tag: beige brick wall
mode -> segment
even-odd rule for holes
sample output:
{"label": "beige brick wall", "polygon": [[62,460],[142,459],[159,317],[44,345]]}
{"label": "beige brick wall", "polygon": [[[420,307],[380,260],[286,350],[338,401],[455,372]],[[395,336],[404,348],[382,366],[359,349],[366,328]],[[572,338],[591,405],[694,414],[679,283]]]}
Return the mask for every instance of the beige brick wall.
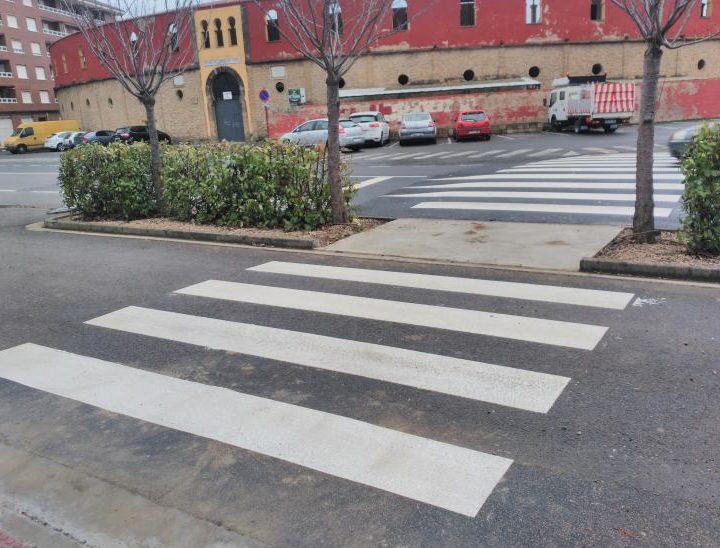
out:
{"label": "beige brick wall", "polygon": [[[114,80],[105,80],[56,90],[56,95],[60,103],[61,113],[65,119],[77,119],[84,130],[112,129],[131,124],[144,124],[146,119],[145,109],[139,101],[128,93]],[[207,133],[200,88],[199,71],[194,70],[183,73],[184,84],[176,87],[172,80],[163,84],[156,98],[156,115],[158,128],[166,132],[174,139],[207,138]],[[178,96],[177,91],[182,91],[182,100]]]}

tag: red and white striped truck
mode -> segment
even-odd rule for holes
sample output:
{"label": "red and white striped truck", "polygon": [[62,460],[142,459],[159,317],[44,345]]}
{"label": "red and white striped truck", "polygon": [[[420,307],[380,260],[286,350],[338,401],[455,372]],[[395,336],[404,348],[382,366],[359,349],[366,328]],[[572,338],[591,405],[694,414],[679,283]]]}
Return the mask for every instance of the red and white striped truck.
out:
{"label": "red and white striped truck", "polygon": [[569,76],[554,80],[549,100],[544,100],[548,109],[548,121],[552,129],[559,130],[571,127],[577,134],[593,128],[601,128],[607,133],[613,133],[621,124],[626,123],[632,118],[635,110],[635,83],[608,83],[604,75],[598,76]]}

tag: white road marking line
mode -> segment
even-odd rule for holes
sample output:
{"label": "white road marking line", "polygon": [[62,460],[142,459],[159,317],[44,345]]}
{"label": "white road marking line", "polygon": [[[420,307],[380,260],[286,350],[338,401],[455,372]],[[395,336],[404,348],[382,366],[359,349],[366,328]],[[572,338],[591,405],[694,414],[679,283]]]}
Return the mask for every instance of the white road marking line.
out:
{"label": "white road marking line", "polygon": [[419,153],[415,153],[396,155],[388,158],[388,160],[395,160],[406,159],[421,155],[423,153]]}
{"label": "white road marking line", "polygon": [[551,149],[547,149],[539,151],[534,153],[528,154],[529,157],[538,157],[551,154],[562,151],[562,149],[558,148],[549,148]]}
{"label": "white road marking line", "polygon": [[[413,206],[413,209],[439,209],[462,210],[493,211],[515,211],[530,212],[576,214],[616,215],[629,216],[634,215],[634,207],[628,207],[551,204],[496,203],[467,202],[423,202]],[[673,210],[669,208],[654,208],[655,217],[668,218]]]}
{"label": "white road marking line", "polygon": [[513,141],[513,140],[517,140],[513,137],[511,137],[504,135],[494,135],[498,138],[500,138]]}
{"label": "white road marking line", "polygon": [[633,146],[616,145],[612,148],[619,150],[635,151],[637,147]]}
{"label": "white road marking line", "polygon": [[496,155],[496,154],[500,154],[500,153],[505,151],[503,150],[489,150],[491,151],[486,151],[481,153],[468,156],[468,158],[474,158],[472,159]]}
{"label": "white road marking line", "polygon": [[623,310],[635,295],[627,293],[557,286],[444,276],[402,272],[327,266],[312,264],[273,261],[246,269],[249,271],[347,281],[403,287],[517,299]]}
{"label": "white road marking line", "polygon": [[471,310],[328,293],[213,280],[208,281],[175,291],[180,294],[330,314],[456,331],[502,338],[592,350],[606,333],[607,327]]}
{"label": "white road marking line", "polygon": [[378,183],[383,182],[392,178],[391,176],[380,176],[371,178],[361,182],[356,185],[356,189],[364,188]]}
{"label": "white road marking line", "polygon": [[57,194],[60,192],[56,190],[49,191],[45,191],[33,190],[35,191],[31,191],[29,192],[34,193],[53,194]]}
{"label": "white road marking line", "polygon": [[435,153],[427,154],[420,156],[419,156],[415,159],[425,159],[433,157],[441,156],[447,153],[445,152],[438,152],[440,153]]}
{"label": "white road marking line", "polygon": [[[602,183],[566,182],[511,182],[500,181],[496,182],[474,182],[450,183],[435,185],[414,185],[405,188],[413,190],[418,189],[444,189],[467,188],[479,188],[483,189],[492,188],[540,188],[571,189],[610,190],[635,190],[636,186],[635,183],[620,183],[616,182]],[[654,183],[654,190],[670,190],[683,191],[685,186],[681,183]]]}
{"label": "white road marking line", "polygon": [[585,151],[596,152],[602,154],[613,154],[616,152],[613,150],[605,148],[593,147],[583,147],[582,150]]}
{"label": "white road marking line", "polygon": [[[625,174],[611,173],[607,174],[601,173],[577,174],[567,173],[551,173],[545,174],[523,173],[509,173],[505,174],[497,173],[496,174],[480,175],[463,176],[440,178],[432,179],[440,181],[465,180],[520,179],[541,180],[550,179],[569,179],[573,180],[582,179],[635,180],[635,174]],[[657,180],[669,180],[676,181],[681,179],[680,176],[672,174],[658,174],[653,177]]]}
{"label": "white road marking line", "polygon": [[[636,202],[636,193],[608,193],[574,192],[570,193],[558,192],[528,192],[496,191],[440,191],[438,192],[430,192],[410,194],[393,194],[385,195],[386,198],[467,198],[490,199],[513,199],[577,201],[607,201]],[[681,198],[681,194],[654,194],[654,202],[677,203]]]}
{"label": "white road marking line", "polygon": [[548,413],[570,379],[565,377],[380,345],[261,326],[136,307],[129,307],[86,322],[87,324],[219,350],[232,352],[383,381],[435,392],[541,413]]}
{"label": "white road marking line", "polygon": [[547,131],[543,133],[545,134],[555,136],[567,137],[571,136],[569,134],[553,131]]}
{"label": "white road marking line", "polygon": [[57,175],[57,172],[42,172],[27,171],[23,172],[3,172],[2,175],[18,176],[22,175],[23,176],[46,175]]}
{"label": "white road marking line", "polygon": [[[550,172],[559,173],[567,172],[582,173],[590,172],[591,173],[597,173],[599,168],[590,166],[578,167],[566,167],[562,166],[552,167],[536,167],[518,167],[503,169],[496,172],[499,173],[546,173]],[[633,166],[632,168],[628,167],[603,167],[602,170],[605,173],[625,173],[634,175],[636,171]],[[655,166],[654,173],[672,173],[681,174],[680,170],[676,168],[660,167]]]}
{"label": "white road marking line", "polygon": [[580,154],[580,153],[573,151],[569,151],[562,156],[566,157],[575,156],[579,156]]}
{"label": "white road marking line", "polygon": [[398,146],[399,144],[398,142],[394,142],[390,144],[387,148],[393,148]]}
{"label": "white road marking line", "polygon": [[520,149],[512,151],[496,156],[496,158],[508,158],[526,153],[531,151],[533,149]]}
{"label": "white road marking line", "polygon": [[0,189],[0,192],[17,192],[17,190],[11,189]]}
{"label": "white road marking line", "polygon": [[[633,161],[618,160],[611,162],[570,161],[564,160],[562,161],[549,161],[528,163],[517,167],[576,167],[580,168],[593,167],[597,168],[616,167],[635,168],[637,164]],[[654,167],[662,167],[679,169],[678,164],[668,161],[653,161]]]}
{"label": "white road marking line", "polygon": [[446,155],[444,158],[450,158],[464,156],[470,155],[476,152],[475,150],[470,150],[472,151],[465,151]]}
{"label": "white road marking line", "polygon": [[114,363],[31,344],[26,344],[0,352],[0,376],[13,382],[147,422],[231,445],[472,517],[473,518],[513,462],[508,459],[396,431],[345,417],[242,393],[229,389],[192,382]]}
{"label": "white road marking line", "polygon": [[373,161],[385,158],[386,158],[393,155],[392,154],[383,153],[377,154],[369,156],[364,156],[359,158],[359,160],[364,160]]}

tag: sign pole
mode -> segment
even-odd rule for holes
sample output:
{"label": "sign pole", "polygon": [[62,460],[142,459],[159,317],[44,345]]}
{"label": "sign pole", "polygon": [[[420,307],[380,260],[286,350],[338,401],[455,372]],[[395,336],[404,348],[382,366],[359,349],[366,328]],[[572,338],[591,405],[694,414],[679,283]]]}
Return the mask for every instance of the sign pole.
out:
{"label": "sign pole", "polygon": [[265,119],[266,125],[267,137],[269,140],[270,136],[269,115],[269,114],[267,105],[264,105]]}

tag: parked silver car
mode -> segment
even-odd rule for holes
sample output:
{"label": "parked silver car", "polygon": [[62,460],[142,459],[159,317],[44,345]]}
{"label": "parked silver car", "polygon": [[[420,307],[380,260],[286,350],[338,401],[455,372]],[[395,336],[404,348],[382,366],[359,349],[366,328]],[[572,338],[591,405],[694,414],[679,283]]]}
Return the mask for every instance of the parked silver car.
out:
{"label": "parked silver car", "polygon": [[680,160],[684,158],[697,133],[702,126],[700,125],[694,125],[674,132],[669,139],[668,146],[671,155]]}
{"label": "parked silver car", "polygon": [[402,145],[412,141],[429,141],[435,143],[437,142],[437,127],[431,115],[427,113],[410,113],[403,116],[398,134],[399,138],[399,144]]}
{"label": "parked silver car", "polygon": [[[290,132],[283,135],[280,140],[294,142],[304,146],[310,146],[327,144],[328,138],[328,118],[312,120],[305,122]],[[360,149],[365,143],[365,135],[361,127],[353,121],[346,119],[340,119],[339,138],[341,147],[356,150]]]}

